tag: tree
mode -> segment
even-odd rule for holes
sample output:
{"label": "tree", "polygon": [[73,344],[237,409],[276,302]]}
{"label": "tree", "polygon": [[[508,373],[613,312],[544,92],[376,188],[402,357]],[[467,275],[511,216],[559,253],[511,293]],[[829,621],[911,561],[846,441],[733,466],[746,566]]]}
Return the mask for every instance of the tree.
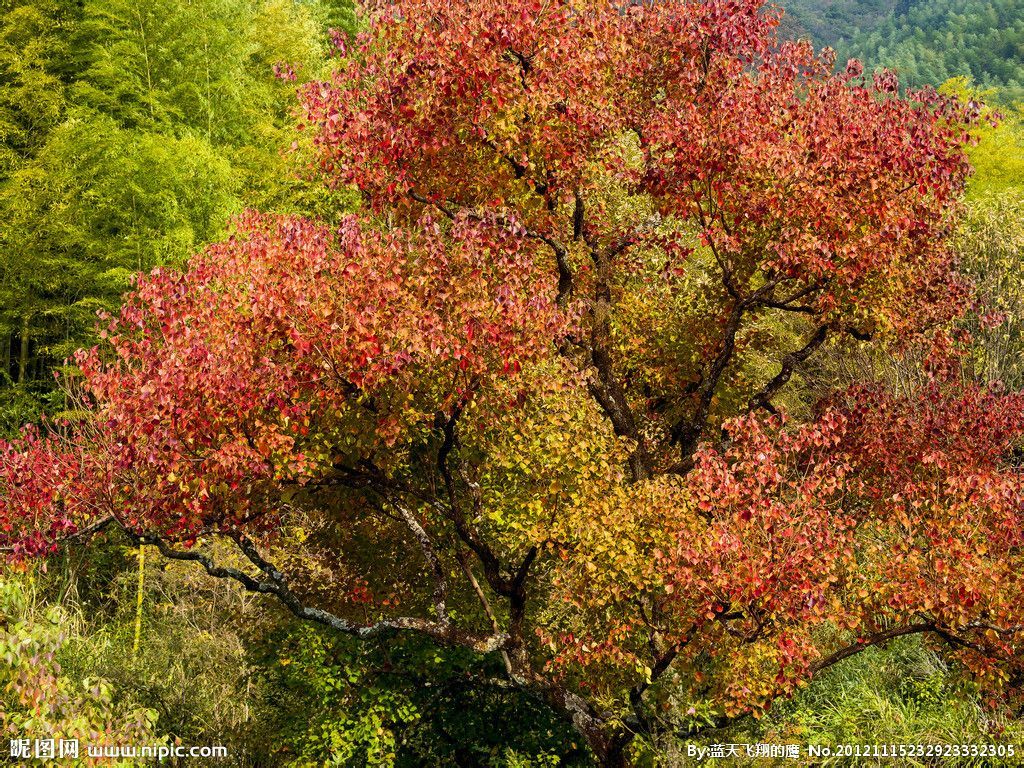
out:
{"label": "tree", "polygon": [[917,87],[925,84],[938,85],[951,77],[968,76],[984,87],[999,87],[999,96],[1009,103],[1019,98],[1024,72],[1024,25],[1016,2],[1004,0],[982,3],[965,0],[923,0],[912,3],[906,13],[895,12],[880,23],[862,27],[864,32],[838,35],[844,38],[837,47],[844,53],[862,58],[873,66],[894,68],[908,85]]}
{"label": "tree", "polygon": [[905,16],[911,0],[789,0],[777,4],[785,9],[781,32],[786,37],[807,37],[819,45],[835,46],[842,41],[847,40],[861,32],[873,30],[895,18]]}
{"label": "tree", "polygon": [[[4,188],[11,176],[23,170],[61,119],[65,105],[67,87],[73,78],[74,63],[68,42],[76,27],[80,14],[76,4],[68,2],[30,2],[11,1],[0,4],[0,167],[0,191]],[[10,373],[13,332],[20,335],[17,353],[19,363],[18,378],[24,380],[29,352],[28,335],[25,331],[34,308],[31,304],[5,314],[0,320],[0,358],[4,362],[0,384]],[[0,267],[0,289],[5,307],[13,305],[12,296],[20,290],[20,275],[3,263]]]}
{"label": "tree", "polygon": [[52,372],[75,348],[92,342],[96,309],[114,310],[131,274],[165,263],[177,263],[222,234],[228,217],[248,204],[288,211],[304,204],[305,189],[295,169],[296,154],[283,151],[293,142],[296,87],[319,73],[325,64],[326,34],[319,24],[320,7],[287,0],[207,0],[185,3],[158,3],[145,0],[90,0],[81,6],[62,3],[14,4],[5,13],[0,49],[0,71],[7,75],[0,88],[0,215],[10,224],[0,232],[0,346],[3,350],[3,375],[19,385],[0,387],[0,431],[10,432],[44,408],[53,412],[62,407],[54,393]]}
{"label": "tree", "polygon": [[[865,78],[855,61],[839,74],[806,44],[775,42],[775,17],[753,2],[668,2],[627,8],[601,2],[450,3],[404,0],[379,9],[331,78],[305,88],[306,121],[328,184],[354,183],[368,200],[367,214],[329,226],[294,216],[243,215],[229,238],[195,257],[185,269],[157,269],[139,282],[94,349],[77,354],[83,416],[2,446],[0,541],[16,557],[38,556],[112,524],[163,553],[275,598],[296,616],[362,639],[403,632],[499,658],[506,682],[541,697],[580,733],[602,766],[623,766],[652,744],[763,709],[822,669],[896,637],[921,633],[946,643],[990,686],[1018,680],[1024,608],[1020,477],[1013,456],[1024,432],[1023,397],[966,377],[956,323],[972,300],[948,243],[968,169],[962,146],[973,110],[930,90],[901,96],[892,73]],[[921,363],[918,377],[895,386],[878,379],[836,389],[811,379],[817,358],[859,347]],[[213,536],[235,546],[234,559],[214,558],[202,544]]]}
{"label": "tree", "polygon": [[969,78],[957,77],[944,83],[941,90],[964,101],[971,100],[981,105],[981,118],[971,129],[972,143],[967,149],[973,172],[966,198],[971,202],[987,197],[1001,196],[1008,192],[1019,191],[1024,177],[1024,129],[1022,119],[1022,104],[997,109],[991,106],[999,101],[1001,94],[998,89],[980,89],[973,87]]}
{"label": "tree", "polygon": [[0,181],[25,159],[31,156],[40,143],[57,123],[62,113],[67,85],[72,78],[73,62],[68,43],[79,15],[76,4],[59,0],[52,2],[22,2],[18,0],[6,0],[0,7],[3,23],[0,29],[0,70],[3,74],[3,85],[0,89]]}

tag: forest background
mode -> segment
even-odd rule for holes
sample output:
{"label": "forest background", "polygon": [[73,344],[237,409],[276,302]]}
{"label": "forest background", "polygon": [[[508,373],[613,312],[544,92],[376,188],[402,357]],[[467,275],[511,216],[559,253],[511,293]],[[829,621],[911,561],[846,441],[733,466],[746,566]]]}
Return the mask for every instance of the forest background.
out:
{"label": "forest background", "polygon": [[[308,179],[309,139],[296,125],[296,88],[329,72],[340,41],[360,24],[352,6],[339,0],[0,0],[0,431],[14,436],[23,424],[70,409],[54,377],[74,350],[95,343],[97,311],[114,311],[136,272],[185,263],[190,255],[221,238],[242,209],[307,214],[332,223],[359,206],[358,195]],[[409,638],[367,645],[291,619],[267,601],[152,555],[112,534],[87,553],[69,546],[45,563],[0,581],[0,711],[5,732],[105,733],[111,741],[226,745],[233,765],[588,765],[588,756],[564,724],[540,703],[513,691],[474,685],[473,669],[486,661]],[[956,245],[975,272],[992,308],[1009,319],[985,340],[985,360],[1010,387],[1024,385],[1024,127],[1024,13],[1018,0],[790,0],[782,30],[876,67],[895,67],[906,86],[935,85],[1000,113],[1000,121],[976,125],[967,211]],[[905,638],[836,666],[758,719],[746,718],[696,741],[803,743],[1024,743],[1020,712],[987,697],[944,655],[917,638]]]}

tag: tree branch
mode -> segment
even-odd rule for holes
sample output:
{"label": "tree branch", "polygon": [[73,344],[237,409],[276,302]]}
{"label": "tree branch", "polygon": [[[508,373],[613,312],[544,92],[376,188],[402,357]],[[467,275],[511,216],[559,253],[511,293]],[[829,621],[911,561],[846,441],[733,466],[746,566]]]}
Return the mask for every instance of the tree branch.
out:
{"label": "tree branch", "polygon": [[827,338],[829,331],[829,325],[819,326],[808,342],[802,348],[784,355],[780,372],[774,377],[757,393],[749,400],[748,410],[752,411],[762,407],[770,412],[775,410],[770,401],[790,379],[796,366],[805,361]]}
{"label": "tree branch", "polygon": [[340,632],[365,639],[375,637],[390,631],[411,631],[423,634],[445,645],[459,645],[483,653],[501,649],[508,640],[507,636],[499,633],[483,636],[462,631],[445,621],[434,621],[416,617],[401,617],[383,620],[370,624],[358,624],[319,608],[306,605],[289,587],[285,575],[260,555],[254,544],[241,534],[231,537],[244,555],[262,572],[264,578],[257,578],[236,568],[217,565],[208,555],[192,550],[178,550],[154,534],[138,533],[124,527],[125,534],[136,543],[154,545],[164,557],[174,560],[198,563],[211,577],[231,579],[250,592],[273,595],[296,617],[326,626]]}
{"label": "tree branch", "polygon": [[489,546],[468,523],[460,501],[454,478],[449,463],[449,457],[456,445],[456,424],[461,412],[461,406],[455,406],[451,414],[442,425],[443,441],[437,455],[437,466],[445,486],[451,519],[459,537],[477,556],[484,570],[484,575],[493,590],[504,597],[511,597],[514,592],[514,588],[510,580],[501,573],[501,564]]}
{"label": "tree branch", "polygon": [[438,620],[444,623],[448,623],[447,604],[448,587],[444,568],[437,554],[432,541],[413,513],[398,499],[388,496],[385,501],[396,510],[417,541],[434,577],[434,605]]}
{"label": "tree branch", "polygon": [[860,653],[868,648],[881,644],[898,637],[932,631],[936,631],[936,625],[931,622],[922,622],[905,626],[882,631],[864,638],[860,638],[858,642],[840,649],[828,656],[823,658],[811,665],[810,670],[811,674],[815,674],[845,659]]}

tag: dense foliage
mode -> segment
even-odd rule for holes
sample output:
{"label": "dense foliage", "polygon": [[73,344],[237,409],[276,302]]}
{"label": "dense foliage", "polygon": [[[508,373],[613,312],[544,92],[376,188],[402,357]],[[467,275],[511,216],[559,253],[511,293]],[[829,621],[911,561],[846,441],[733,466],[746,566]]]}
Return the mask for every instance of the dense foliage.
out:
{"label": "dense foliage", "polygon": [[938,85],[955,76],[966,76],[979,86],[1006,88],[1005,100],[1019,100],[1024,94],[1024,20],[1018,0],[916,0],[902,13],[895,13],[876,26],[852,36],[840,47],[843,53],[860,58],[874,66],[895,68],[906,83],[911,86]]}
{"label": "dense foliage", "polygon": [[891,18],[898,5],[905,11],[909,3],[895,0],[781,0],[777,4],[784,8],[786,15],[783,20],[783,32],[793,37],[808,37],[819,46],[829,45],[834,47],[842,41],[848,40],[862,32],[870,32]]}
{"label": "dense foliage", "polygon": [[[58,656],[72,631],[72,617],[60,606],[43,607],[35,604],[35,591],[16,581],[2,581],[0,585],[0,616],[5,624],[0,629],[0,723],[4,736],[19,740],[30,734],[37,738],[76,739],[99,747],[126,744],[158,744],[163,740],[154,735],[155,712],[140,708],[133,708],[115,700],[109,685],[104,680],[87,677],[78,678],[64,674]],[[128,761],[118,761],[110,763],[127,767]]]}
{"label": "dense foliage", "polygon": [[[676,0],[622,11],[613,3],[402,1],[370,10],[355,41],[336,31],[329,66],[324,23],[356,28],[348,8],[234,1],[164,6],[98,0],[85,6],[6,3],[2,54],[4,151],[0,198],[16,225],[3,233],[14,418],[38,411],[31,380],[88,337],[87,316],[105,307],[96,347],[78,352],[50,406],[61,413],[0,446],[0,544],[17,570],[0,581],[5,728],[28,736],[101,730],[113,741],[226,743],[237,765],[678,765],[688,741],[1014,741],[1022,669],[1022,376],[1020,125],[1013,113],[998,122],[966,79],[920,92],[776,37],[777,17],[754,2]],[[136,270],[147,271],[116,307],[118,292]],[[303,113],[289,129],[297,85]]]}
{"label": "dense foliage", "polygon": [[247,204],[288,210],[309,203],[284,150],[290,141],[295,85],[321,72],[326,54],[325,11],[290,0],[168,3],[143,0],[90,0],[84,3],[11,0],[1,5],[0,66],[0,217],[6,224],[0,231],[0,420],[8,431],[37,416],[42,405],[60,409],[59,393],[53,393],[52,369],[79,347],[91,343],[97,309],[115,309],[133,274],[163,263],[178,263],[222,233],[228,217]]}

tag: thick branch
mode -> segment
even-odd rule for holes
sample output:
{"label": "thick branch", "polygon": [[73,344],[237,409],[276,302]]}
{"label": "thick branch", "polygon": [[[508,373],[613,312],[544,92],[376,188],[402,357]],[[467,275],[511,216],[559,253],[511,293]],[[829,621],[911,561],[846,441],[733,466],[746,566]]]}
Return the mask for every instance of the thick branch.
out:
{"label": "thick branch", "polygon": [[327,626],[337,631],[366,639],[392,631],[411,631],[423,634],[443,644],[463,646],[484,654],[502,648],[507,640],[507,636],[500,634],[481,636],[462,631],[445,621],[436,621],[415,617],[399,617],[368,624],[358,624],[319,608],[307,605],[289,588],[284,574],[261,556],[255,546],[244,535],[233,537],[240,550],[263,574],[263,578],[257,578],[239,569],[217,565],[208,555],[192,550],[177,550],[157,535],[137,533],[125,528],[126,535],[137,543],[154,545],[168,559],[199,563],[211,577],[231,579],[248,591],[275,596],[290,612],[298,618]]}
{"label": "thick branch", "polygon": [[588,383],[588,389],[611,422],[615,434],[629,438],[637,442],[629,461],[630,468],[634,481],[643,479],[651,475],[651,459],[624,390],[615,375],[612,352],[611,312],[612,308],[611,279],[611,257],[595,248],[591,253],[596,266],[595,292],[591,318],[590,351],[591,362],[597,374],[597,381]]}
{"label": "thick branch", "polygon": [[719,382],[734,354],[736,339],[747,304],[741,301],[735,304],[726,322],[721,347],[701,385],[696,409],[692,417],[678,422],[671,431],[672,444],[680,444],[683,459],[692,455],[702,435],[710,413],[710,406]]}
{"label": "thick branch", "polygon": [[448,459],[456,445],[456,425],[461,412],[461,406],[456,406],[443,425],[443,442],[438,452],[437,465],[445,486],[451,519],[459,537],[477,556],[483,567],[485,577],[493,590],[504,597],[511,597],[514,592],[514,586],[501,572],[500,562],[489,546],[468,522],[460,501],[458,492]]}
{"label": "thick branch", "polygon": [[774,412],[774,408],[770,401],[790,379],[796,366],[805,361],[827,338],[830,328],[826,325],[818,328],[809,341],[801,348],[783,356],[781,371],[773,378],[757,393],[749,400],[748,409],[752,411],[761,408]]}
{"label": "thick branch", "polygon": [[583,237],[585,221],[585,204],[582,195],[578,189],[574,193],[573,229],[573,237],[574,241],[578,241]]}
{"label": "thick branch", "polygon": [[726,322],[719,350],[700,386],[697,406],[692,417],[678,422],[671,429],[672,444],[680,444],[682,460],[678,468],[693,466],[690,459],[705,429],[710,413],[710,407],[719,383],[735,353],[737,336],[745,313],[764,303],[778,285],[778,279],[770,280],[745,298],[740,294],[734,276],[723,259],[715,255],[722,270],[723,284],[735,300]]}
{"label": "thick branch", "polygon": [[800,313],[811,315],[819,314],[819,310],[807,305],[792,304],[781,301],[767,299],[760,302],[763,306],[789,312]]}
{"label": "thick branch", "polygon": [[448,588],[444,568],[437,554],[432,541],[413,513],[400,500],[388,497],[388,503],[397,510],[400,516],[417,541],[432,572],[434,580],[434,605],[438,620],[442,622],[448,622],[447,606],[446,608]]}
{"label": "thick branch", "polygon": [[915,624],[893,628],[859,639],[857,643],[845,647],[811,665],[810,672],[814,674],[871,647],[882,644],[898,637],[937,630],[935,623],[929,622],[922,622]]}

